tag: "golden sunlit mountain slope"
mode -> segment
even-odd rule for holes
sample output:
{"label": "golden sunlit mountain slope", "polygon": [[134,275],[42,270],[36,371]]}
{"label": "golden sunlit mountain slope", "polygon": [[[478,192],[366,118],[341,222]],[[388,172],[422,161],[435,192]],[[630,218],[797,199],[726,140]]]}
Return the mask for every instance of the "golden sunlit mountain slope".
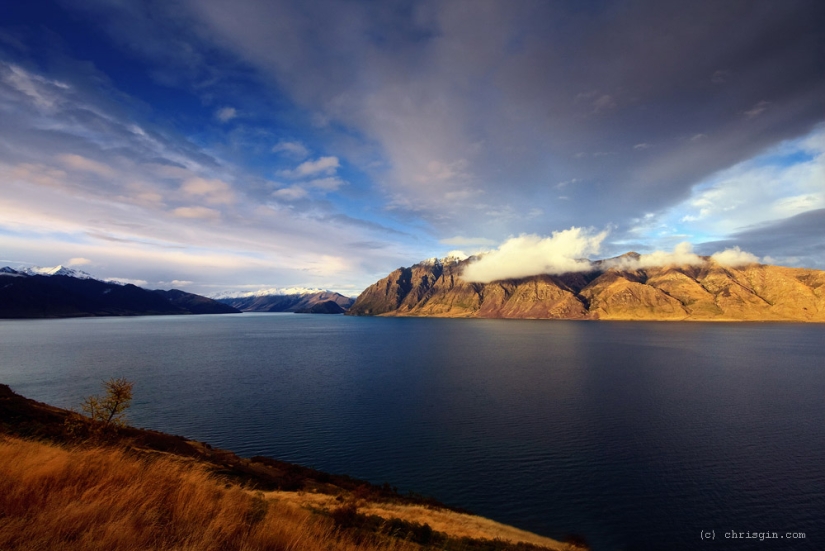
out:
{"label": "golden sunlit mountain slope", "polygon": [[689,265],[625,269],[623,264],[604,261],[594,263],[592,271],[559,275],[542,275],[483,283],[468,282],[461,278],[462,271],[472,259],[460,261],[429,261],[396,270],[364,291],[349,310],[350,315],[417,316],[543,319],[774,321],[825,322],[825,271],[756,264],[734,267],[724,266],[707,257],[700,266]]}

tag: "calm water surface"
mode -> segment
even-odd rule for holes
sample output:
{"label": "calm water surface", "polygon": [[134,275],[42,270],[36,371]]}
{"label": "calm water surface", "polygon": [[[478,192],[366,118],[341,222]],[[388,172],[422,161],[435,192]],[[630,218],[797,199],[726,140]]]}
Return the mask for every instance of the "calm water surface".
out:
{"label": "calm water surface", "polygon": [[[825,326],[786,324],[618,323],[546,321],[361,318],[283,314],[245,314],[230,316],[114,318],[35,321],[0,321],[0,380],[25,396],[65,407],[77,406],[84,396],[99,392],[101,379],[122,375],[137,383],[130,418],[135,425],[184,435],[247,455],[266,455],[431,495],[486,516],[553,537],[583,533],[596,551],[724,549],[825,549]],[[724,533],[731,531],[805,532],[806,540],[725,540]],[[715,531],[716,541],[700,541],[700,531]]]}

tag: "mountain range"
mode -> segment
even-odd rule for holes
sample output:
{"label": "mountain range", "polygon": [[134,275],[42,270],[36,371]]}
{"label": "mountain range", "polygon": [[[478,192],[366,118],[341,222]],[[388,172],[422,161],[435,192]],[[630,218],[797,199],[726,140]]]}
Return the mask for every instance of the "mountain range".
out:
{"label": "mountain range", "polygon": [[167,315],[240,313],[237,309],[202,296],[178,290],[147,290],[131,284],[122,285],[114,282],[100,281],[85,273],[59,266],[54,268],[17,270],[7,267],[0,268],[0,318],[46,318],[106,316]]}
{"label": "mountain range", "polygon": [[753,263],[736,267],[726,266],[704,256],[700,265],[677,265],[629,269],[640,256],[635,252],[613,259],[593,262],[589,271],[556,275],[542,275],[482,283],[465,281],[461,276],[465,267],[476,259],[430,260],[396,270],[366,289],[347,311],[348,315],[415,316],[489,318],[625,320],[786,321],[825,322],[825,271]]}
{"label": "mountain range", "polygon": [[220,298],[216,300],[245,312],[283,312],[306,313],[322,313],[337,314],[344,313],[353,303],[355,299],[347,297],[335,292],[325,291],[306,293],[280,294],[247,294],[243,296]]}

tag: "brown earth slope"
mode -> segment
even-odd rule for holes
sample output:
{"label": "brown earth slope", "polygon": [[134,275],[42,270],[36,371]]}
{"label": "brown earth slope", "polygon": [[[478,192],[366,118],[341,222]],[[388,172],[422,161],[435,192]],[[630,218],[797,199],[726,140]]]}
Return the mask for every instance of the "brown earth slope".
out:
{"label": "brown earth slope", "polygon": [[0,383],[0,548],[4,551],[34,551],[44,549],[80,551],[131,551],[138,549],[165,551],[251,551],[262,550],[425,551],[432,549],[459,549],[467,551],[582,551],[587,548],[577,536],[564,543],[478,517],[415,494],[402,495],[388,484],[379,486],[346,476],[334,475],[265,457],[242,458],[231,452],[177,436],[137,428],[101,426],[76,413],[27,399]]}
{"label": "brown earth slope", "polygon": [[825,271],[756,264],[734,268],[721,265],[708,258],[701,266],[671,266],[632,270],[609,268],[602,262],[596,262],[591,272],[556,275],[539,275],[521,279],[496,281],[484,284],[467,282],[460,277],[463,269],[472,259],[460,261],[429,261],[396,270],[364,291],[349,310],[348,315],[414,316],[541,319],[773,321],[825,322]]}

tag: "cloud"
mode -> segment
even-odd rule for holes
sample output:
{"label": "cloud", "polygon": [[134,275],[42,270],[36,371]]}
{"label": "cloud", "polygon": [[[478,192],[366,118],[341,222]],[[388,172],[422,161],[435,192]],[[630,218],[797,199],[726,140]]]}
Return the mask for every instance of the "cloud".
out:
{"label": "cloud", "polygon": [[306,189],[298,185],[295,185],[277,190],[271,194],[272,196],[278,199],[289,201],[295,201],[307,197],[308,193]]}
{"label": "cloud", "polygon": [[71,169],[93,173],[99,176],[109,178],[113,177],[118,173],[109,166],[75,154],[58,155],[58,159],[67,167]]}
{"label": "cloud", "polygon": [[759,258],[751,253],[742,250],[737,246],[722,251],[714,253],[711,257],[712,260],[721,265],[735,268],[738,267],[759,262]]}
{"label": "cloud", "polygon": [[675,246],[674,250],[669,252],[660,250],[650,253],[641,255],[637,258],[625,256],[615,259],[611,259],[604,262],[604,266],[608,268],[615,268],[623,270],[634,270],[657,267],[674,266],[698,266],[703,264],[704,260],[698,255],[693,252],[693,245],[688,242],[682,242]]}
{"label": "cloud", "polygon": [[224,107],[215,111],[215,117],[221,122],[227,122],[237,117],[238,114],[235,108],[231,107]]}
{"label": "cloud", "polygon": [[702,250],[709,252],[738,245],[763,257],[763,263],[815,268],[825,270],[825,234],[822,230],[825,225],[825,208],[805,212],[789,218],[756,225],[743,231],[734,233],[727,239],[708,242],[701,245]]}
{"label": "cloud", "polygon": [[87,265],[92,263],[92,261],[86,258],[80,257],[74,257],[67,261],[66,265],[70,267]]}
{"label": "cloud", "polygon": [[187,195],[192,196],[203,197],[208,204],[216,205],[219,204],[230,204],[236,201],[235,196],[230,185],[218,179],[192,178],[182,183],[181,190]]}
{"label": "cloud", "polygon": [[326,191],[335,191],[347,183],[345,181],[337,177],[326,177],[324,178],[320,178],[307,181],[306,184],[315,188]]}
{"label": "cloud", "polygon": [[643,150],[648,149],[652,146],[651,145],[647,143],[639,143],[633,146],[634,151],[635,150]]}
{"label": "cloud", "polygon": [[134,279],[118,277],[111,277],[113,278],[108,278],[104,281],[115,283],[123,285],[131,284],[140,287],[144,287],[149,284],[147,280],[139,279]]}
{"label": "cloud", "polygon": [[495,250],[485,254],[464,269],[461,277],[467,281],[486,283],[491,281],[520,278],[542,274],[557,274],[586,271],[592,268],[592,263],[585,257],[598,253],[602,242],[607,235],[607,231],[596,233],[588,229],[573,227],[567,230],[555,232],[549,237],[542,237],[538,235],[522,235],[508,240]]}
{"label": "cloud", "polygon": [[761,114],[766,111],[771,102],[767,101],[759,101],[752,109],[748,110],[743,113],[748,119],[753,118]]}
{"label": "cloud", "polygon": [[205,207],[196,206],[194,207],[181,207],[177,208],[172,211],[174,215],[181,218],[198,219],[210,219],[214,220],[220,218],[220,213],[216,210]]}
{"label": "cloud", "polygon": [[[762,155],[719,172],[696,185],[689,198],[672,206],[658,217],[659,222],[683,232],[701,232],[707,235],[730,236],[762,224],[771,223],[825,207],[825,129],[820,128],[801,139],[786,141],[766,150]],[[762,251],[761,255],[769,254],[778,255],[780,251]]]}
{"label": "cloud", "polygon": [[333,175],[340,166],[339,158],[333,156],[321,157],[313,161],[305,161],[293,170],[286,170],[279,172],[280,175],[288,178],[297,179],[313,176],[320,174]]}
{"label": "cloud", "polygon": [[298,141],[282,141],[272,147],[272,152],[277,153],[283,153],[299,159],[306,158],[310,152],[308,148],[302,143]]}
{"label": "cloud", "polygon": [[616,103],[612,96],[605,94],[594,100],[592,104],[594,113],[605,110],[612,109],[616,107]]}
{"label": "cloud", "polygon": [[46,110],[52,110],[59,104],[64,91],[68,89],[69,85],[63,82],[46,78],[28,71],[17,65],[11,64],[5,65],[4,70],[0,71],[0,78],[17,91],[23,94],[39,108]]}

